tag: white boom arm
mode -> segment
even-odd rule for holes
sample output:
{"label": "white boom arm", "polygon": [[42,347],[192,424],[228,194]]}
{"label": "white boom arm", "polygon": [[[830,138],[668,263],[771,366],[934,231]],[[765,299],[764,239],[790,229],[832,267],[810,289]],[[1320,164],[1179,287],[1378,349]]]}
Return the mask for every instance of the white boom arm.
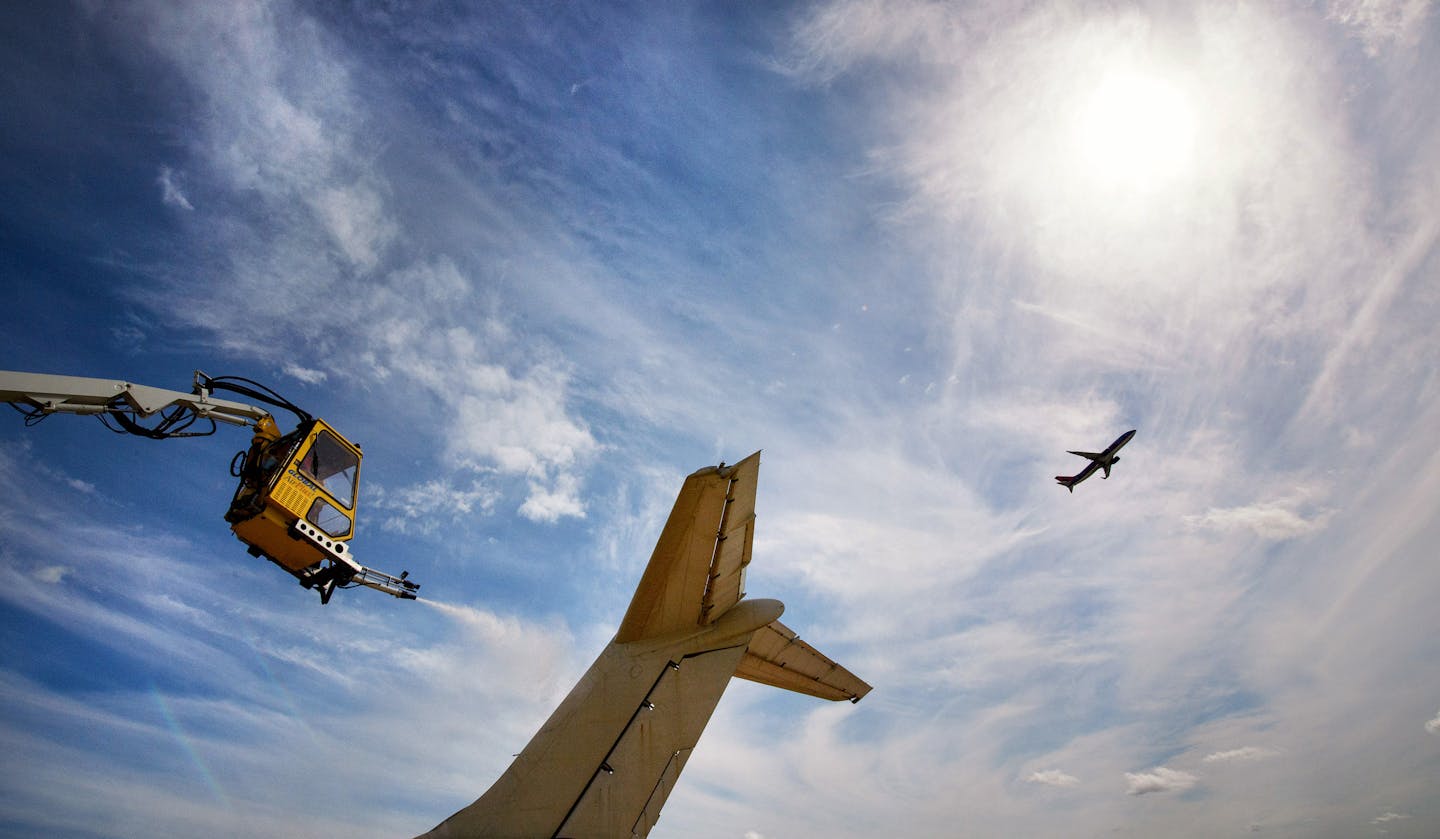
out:
{"label": "white boom arm", "polygon": [[117,409],[148,417],[173,406],[191,410],[199,419],[210,419],[240,426],[254,426],[271,415],[269,411],[256,406],[214,398],[208,389],[202,386],[202,374],[197,371],[193,393],[186,393],[139,385],[123,381],[69,376],[0,371],[0,401],[29,406],[43,413],[105,414]]}

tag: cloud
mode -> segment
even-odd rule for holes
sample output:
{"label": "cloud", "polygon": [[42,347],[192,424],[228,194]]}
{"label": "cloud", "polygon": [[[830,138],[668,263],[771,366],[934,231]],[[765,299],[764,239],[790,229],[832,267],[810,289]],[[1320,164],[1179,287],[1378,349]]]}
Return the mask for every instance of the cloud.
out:
{"label": "cloud", "polygon": [[1185,516],[1184,521],[1189,527],[1222,531],[1249,530],[1264,539],[1275,541],[1281,541],[1294,538],[1322,529],[1330,517],[1328,513],[1321,513],[1307,519],[1280,503],[1259,503],[1250,506],[1229,508],[1213,508],[1202,514]]}
{"label": "cloud", "polygon": [[56,565],[48,565],[32,571],[32,576],[37,580],[43,583],[52,584],[59,584],[73,569],[66,566]]}
{"label": "cloud", "polygon": [[1034,772],[1026,778],[1027,782],[1059,787],[1071,787],[1080,784],[1079,779],[1058,769],[1051,769]]}
{"label": "cloud", "polygon": [[1411,818],[1410,814],[1388,811],[1370,821],[1373,824],[1381,824],[1389,822],[1407,820]]}
{"label": "cloud", "polygon": [[1202,762],[1207,763],[1232,762],[1247,762],[1261,760],[1273,757],[1279,754],[1277,750],[1258,747],[1247,747],[1212,753],[1202,758]]}
{"label": "cloud", "polygon": [[1366,51],[1373,56],[1392,46],[1403,48],[1413,48],[1423,34],[1423,24],[1433,4],[1430,0],[1332,0],[1328,3],[1327,17],[1354,29],[1366,46]]}
{"label": "cloud", "polygon": [[89,495],[95,494],[96,488],[92,483],[78,479],[71,478],[65,481],[71,487],[76,490]]}
{"label": "cloud", "polygon": [[1435,187],[1422,181],[1416,193],[1427,208],[1417,212],[1411,232],[1387,252],[1376,256],[1363,299],[1340,327],[1339,339],[1330,343],[1322,368],[1310,384],[1310,390],[1299,410],[1302,415],[1317,413],[1328,417],[1341,402],[1372,399],[1365,389],[1385,384],[1390,379],[1370,377],[1369,372],[1381,358],[1390,363],[1399,363],[1404,359],[1394,355],[1394,347],[1383,344],[1384,338],[1393,341],[1398,327],[1418,328],[1407,319],[1397,318],[1391,308],[1404,298],[1411,285],[1427,278],[1426,265],[1440,240],[1440,216],[1433,211]]}
{"label": "cloud", "polygon": [[505,369],[491,365],[473,365],[468,376],[459,377],[459,383],[465,387],[460,398],[451,445],[459,456],[492,461],[503,473],[542,476],[552,469],[567,467],[598,449],[597,442],[583,423],[566,415],[564,404],[569,376],[558,367],[542,364],[531,368],[523,378],[518,378]]}
{"label": "cloud", "polygon": [[[184,278],[149,300],[153,308],[210,330],[227,349],[271,363],[306,383],[359,382],[386,389],[386,399],[421,407],[428,414],[412,425],[417,434],[436,433],[435,457],[447,471],[491,471],[525,478],[524,515],[545,522],[583,515],[579,476],[600,446],[570,404],[570,364],[544,335],[512,335],[489,280],[510,249],[523,249],[525,263],[537,262],[537,244],[507,240],[499,231],[507,222],[474,223],[459,237],[463,268],[433,229],[478,214],[476,206],[416,210],[407,199],[405,166],[385,167],[377,125],[392,117],[373,96],[358,93],[352,55],[313,18],[291,6],[171,8],[157,3],[136,12],[153,49],[170,61],[201,102],[189,140],[195,163],[214,188],[217,207],[259,205],[261,213],[232,212],[205,220],[205,272],[226,278],[208,294],[198,297]],[[174,186],[178,176],[166,168],[163,182]],[[325,329],[317,329],[316,312],[324,312]]]}
{"label": "cloud", "polygon": [[1427,732],[1436,735],[1440,735],[1440,712],[1437,712],[1436,716],[1425,723],[1424,727]]}
{"label": "cloud", "polygon": [[[783,68],[799,77],[820,81],[829,81],[856,65],[871,62],[886,62],[905,57],[927,57],[942,51],[948,42],[947,34],[956,29],[956,22],[946,5],[926,0],[902,0],[896,3],[877,0],[844,0],[818,6],[813,14],[801,20],[793,34],[797,50]],[[917,41],[929,48],[915,49]]]}
{"label": "cloud", "polygon": [[1193,774],[1161,766],[1143,773],[1125,773],[1125,778],[1128,784],[1127,794],[1135,796],[1153,793],[1178,792],[1190,789],[1198,782],[1199,778]]}
{"label": "cloud", "polygon": [[396,489],[388,489],[382,485],[372,484],[367,490],[371,495],[368,500],[373,509],[388,513],[381,521],[381,526],[390,531],[405,534],[431,534],[448,522],[453,523],[462,518],[477,515],[490,515],[501,496],[499,490],[479,479],[472,480],[467,487],[450,480],[434,479]]}
{"label": "cloud", "polygon": [[529,495],[518,511],[523,517],[538,522],[553,523],[564,517],[585,518],[585,508],[578,496],[579,481],[573,475],[563,474],[554,483],[553,489],[547,489],[541,484],[532,482]]}
{"label": "cloud", "polygon": [[375,189],[361,183],[327,187],[310,199],[325,227],[352,265],[364,271],[375,267],[383,249],[398,235],[398,225],[387,216],[382,202]]}
{"label": "cloud", "polygon": [[[351,86],[351,71],[315,23],[284,4],[260,7],[194,7],[182,10],[155,6],[139,12],[139,22],[155,51],[169,59],[206,104],[197,115],[199,131],[189,136],[197,162],[220,188],[256,196],[267,205],[268,224],[304,242],[315,256],[339,257],[343,267],[362,274],[376,267],[381,255],[397,238],[400,230],[384,200],[384,176],[369,162],[373,141],[365,133],[367,113]],[[162,168],[162,186],[181,201],[172,171]],[[302,278],[291,276],[276,279],[289,286]],[[216,203],[229,196],[216,194]]]}
{"label": "cloud", "polygon": [[166,205],[193,212],[193,206],[181,190],[178,182],[178,178],[175,172],[167,166],[162,166],[156,181],[161,188],[162,202]]}
{"label": "cloud", "polygon": [[[793,508],[787,516],[769,519],[756,533],[756,555],[773,556],[788,573],[799,575],[807,590],[830,592],[851,603],[876,603],[878,598],[896,605],[951,590],[977,572],[989,560],[1015,549],[1034,533],[1018,525],[1017,516],[987,509],[970,486],[932,463],[914,461],[881,444],[812,450],[785,472],[761,470],[767,492],[786,492]],[[1052,655],[1054,649],[998,614],[996,624],[971,627],[975,633],[953,635],[951,641],[995,645],[1000,656]],[[864,474],[867,479],[838,494],[825,482],[802,481],[803,486],[789,486],[801,476],[831,473],[842,462],[846,473]],[[930,627],[941,625],[960,606],[953,603],[939,610]],[[902,644],[899,655],[926,654],[925,648]],[[905,556],[905,572],[899,574],[887,557]],[[963,666],[968,673],[974,660],[947,661],[947,667]],[[1012,645],[1018,631],[1031,642],[1018,649]],[[878,440],[885,433],[878,428],[860,432]],[[977,675],[993,678],[981,665],[973,665]],[[887,631],[907,632],[906,628],[888,626]]]}
{"label": "cloud", "polygon": [[284,374],[303,382],[314,385],[322,384],[328,379],[326,371],[305,367],[292,362],[287,362],[281,370]]}

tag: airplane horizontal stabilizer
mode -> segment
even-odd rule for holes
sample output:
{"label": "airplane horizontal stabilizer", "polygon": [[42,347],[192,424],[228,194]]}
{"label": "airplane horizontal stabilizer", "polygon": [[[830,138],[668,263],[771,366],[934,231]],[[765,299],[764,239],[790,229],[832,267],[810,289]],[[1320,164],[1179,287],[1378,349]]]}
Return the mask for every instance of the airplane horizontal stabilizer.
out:
{"label": "airplane horizontal stabilizer", "polygon": [[758,630],[752,638],[747,651],[735,673],[740,678],[833,701],[846,700],[857,702],[871,690],[871,686],[802,640],[791,630],[777,620]]}

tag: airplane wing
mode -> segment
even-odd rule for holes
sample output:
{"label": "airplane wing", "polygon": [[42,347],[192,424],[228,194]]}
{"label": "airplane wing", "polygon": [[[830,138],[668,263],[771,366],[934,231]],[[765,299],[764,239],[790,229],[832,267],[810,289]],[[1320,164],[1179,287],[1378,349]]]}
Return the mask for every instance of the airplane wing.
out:
{"label": "airplane wing", "polygon": [[857,702],[870,691],[871,686],[806,643],[777,619],[756,632],[734,675],[749,680],[830,700],[847,700]]}

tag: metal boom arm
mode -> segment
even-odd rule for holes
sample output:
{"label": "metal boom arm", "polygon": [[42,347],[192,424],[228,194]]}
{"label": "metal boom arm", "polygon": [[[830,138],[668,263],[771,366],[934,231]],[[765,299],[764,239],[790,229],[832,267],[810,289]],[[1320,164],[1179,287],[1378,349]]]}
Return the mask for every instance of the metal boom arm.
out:
{"label": "metal boom arm", "polygon": [[186,393],[134,384],[126,381],[69,376],[0,371],[0,401],[26,406],[37,416],[59,413],[94,415],[132,413],[144,418],[172,408],[192,412],[196,418],[213,420],[241,426],[258,426],[272,415],[269,411],[253,405],[215,398],[202,382],[209,380],[197,371],[194,392]]}

